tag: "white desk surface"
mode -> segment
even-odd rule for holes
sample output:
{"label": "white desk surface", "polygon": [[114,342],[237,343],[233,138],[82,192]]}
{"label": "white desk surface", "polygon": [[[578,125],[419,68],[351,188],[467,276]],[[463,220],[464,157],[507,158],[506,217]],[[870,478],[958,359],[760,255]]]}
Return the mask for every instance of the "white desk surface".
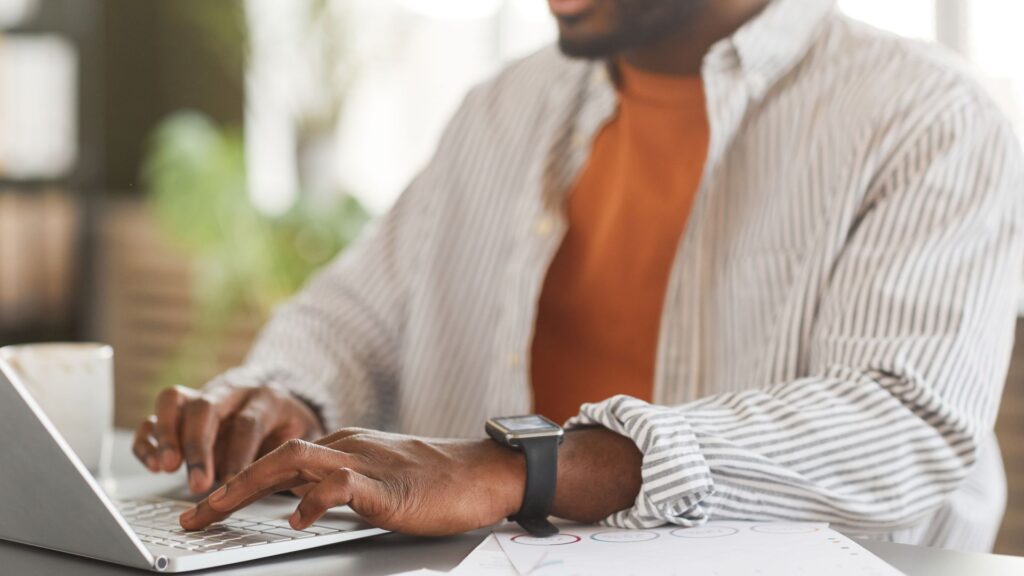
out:
{"label": "white desk surface", "polygon": [[[422,568],[446,571],[456,566],[489,533],[486,528],[469,533],[447,538],[421,538],[390,534],[227,567],[188,574],[248,575],[253,576],[290,574],[343,576],[350,575],[371,576],[392,574]],[[861,540],[863,546],[909,576],[1024,576],[1024,558],[984,554],[961,553],[929,548]],[[143,574],[147,572],[22,545],[0,541],[0,574],[35,576],[70,574],[86,576],[116,574]],[[115,441],[114,474],[120,478],[145,474],[144,469],[135,462],[128,449],[130,438],[126,433],[119,433]]]}

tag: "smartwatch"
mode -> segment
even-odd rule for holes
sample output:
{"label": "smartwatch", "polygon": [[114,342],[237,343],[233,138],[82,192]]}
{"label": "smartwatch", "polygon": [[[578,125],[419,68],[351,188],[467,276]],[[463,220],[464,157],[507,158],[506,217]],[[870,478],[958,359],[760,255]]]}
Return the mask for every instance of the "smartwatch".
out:
{"label": "smartwatch", "polygon": [[488,435],[502,445],[524,453],[526,464],[526,484],[522,505],[518,513],[509,518],[517,523],[531,535],[544,537],[557,534],[559,529],[547,520],[555,494],[557,473],[557,458],[558,448],[564,437],[563,428],[541,415],[525,415],[489,419],[485,427]]}

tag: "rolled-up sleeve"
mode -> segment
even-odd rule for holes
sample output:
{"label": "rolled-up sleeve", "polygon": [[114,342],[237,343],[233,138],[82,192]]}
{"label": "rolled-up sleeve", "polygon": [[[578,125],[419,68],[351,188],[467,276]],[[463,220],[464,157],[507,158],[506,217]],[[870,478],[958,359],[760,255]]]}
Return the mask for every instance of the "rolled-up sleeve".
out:
{"label": "rolled-up sleeve", "polygon": [[964,481],[975,462],[981,440],[993,427],[1012,343],[1024,246],[1024,182],[1020,147],[1004,120],[986,104],[963,100],[926,120],[882,162],[847,230],[846,241],[821,284],[811,329],[801,346],[807,360],[806,377],[741,392],[710,396],[682,406],[665,407],[623,396],[584,406],[567,426],[601,425],[632,439],[643,453],[642,487],[633,507],[608,517],[605,522],[623,527],[649,527],[667,523],[693,526],[709,519],[819,521],[866,533],[914,526]]}

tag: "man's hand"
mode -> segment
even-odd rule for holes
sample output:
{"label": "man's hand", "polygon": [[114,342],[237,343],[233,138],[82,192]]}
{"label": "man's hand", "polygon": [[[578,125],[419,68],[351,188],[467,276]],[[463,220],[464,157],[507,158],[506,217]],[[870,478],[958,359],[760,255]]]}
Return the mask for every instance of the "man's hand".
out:
{"label": "man's hand", "polygon": [[305,403],[285,390],[269,386],[255,387],[225,387],[206,393],[180,386],[163,390],[156,401],[156,412],[141,423],[135,434],[133,453],[152,472],[174,472],[185,462],[188,468],[188,483],[192,492],[201,493],[210,489],[215,479],[229,479],[260,456],[293,438],[315,438],[323,434],[318,417]]}
{"label": "man's hand", "polygon": [[289,523],[294,529],[302,529],[313,523],[332,507],[347,505],[374,526],[410,534],[437,535],[457,533],[493,524],[519,509],[525,483],[525,463],[523,457],[488,440],[430,440],[358,429],[345,429],[313,443],[297,440],[289,441],[246,469],[181,517],[181,525],[187,529],[200,529],[271,493],[294,488],[303,496]]}
{"label": "man's hand", "polygon": [[[427,439],[348,428],[315,442],[290,441],[259,460],[179,518],[183,528],[193,530],[202,528],[273,492],[292,489],[303,496],[289,524],[299,531],[313,523],[332,507],[347,505],[373,525],[390,530],[419,535],[446,535],[489,526],[517,512],[522,504],[525,482],[525,462],[523,456],[490,440],[445,440]],[[598,428],[568,433],[560,455],[558,488],[553,513],[570,519],[593,521],[631,505],[640,486],[640,453],[629,439]]]}

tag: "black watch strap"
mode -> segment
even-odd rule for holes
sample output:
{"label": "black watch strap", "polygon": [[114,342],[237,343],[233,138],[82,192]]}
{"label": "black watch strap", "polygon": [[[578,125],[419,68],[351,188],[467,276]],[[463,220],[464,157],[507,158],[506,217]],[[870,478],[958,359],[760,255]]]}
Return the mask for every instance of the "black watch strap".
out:
{"label": "black watch strap", "polygon": [[550,536],[558,533],[558,528],[547,520],[555,496],[557,475],[557,458],[560,438],[552,436],[526,439],[520,442],[526,461],[526,484],[522,506],[519,512],[510,519],[515,521],[530,534],[536,536]]}

